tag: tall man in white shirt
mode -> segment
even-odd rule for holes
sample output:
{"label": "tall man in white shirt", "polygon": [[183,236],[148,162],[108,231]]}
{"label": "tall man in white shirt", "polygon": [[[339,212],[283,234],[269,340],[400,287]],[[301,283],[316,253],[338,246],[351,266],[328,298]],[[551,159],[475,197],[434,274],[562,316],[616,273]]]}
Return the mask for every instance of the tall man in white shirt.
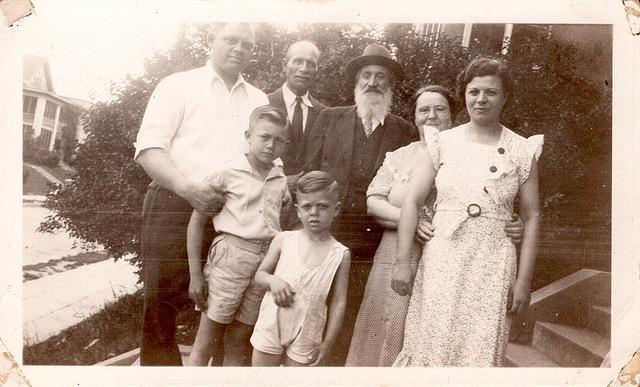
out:
{"label": "tall man in white shirt", "polygon": [[[281,157],[288,180],[290,192],[295,193],[295,183],[303,168],[303,164],[308,135],[319,113],[328,108],[310,94],[309,90],[317,80],[320,52],[316,45],[309,41],[303,40],[291,44],[288,48],[283,63],[283,69],[285,76],[285,82],[283,86],[267,96],[271,105],[286,111],[291,124],[289,130],[289,143],[285,152]],[[281,220],[283,229],[292,229],[300,226],[295,210],[291,207],[282,211]]]}
{"label": "tall man in white shirt", "polygon": [[221,207],[224,199],[203,179],[223,162],[233,158],[245,150],[244,131],[248,128],[249,115],[256,107],[268,104],[268,99],[263,92],[246,82],[240,73],[248,64],[255,44],[255,29],[249,24],[217,24],[209,37],[210,59],[204,67],[170,75],[159,83],[149,101],[135,144],[135,159],[153,180],[146,194],[143,207],[144,222],[141,237],[141,257],[143,264],[144,298],[143,329],[140,350],[141,365],[181,365],[182,361],[175,338],[177,313],[189,305],[188,294],[189,276],[186,246],[186,230],[192,210],[209,213]]}

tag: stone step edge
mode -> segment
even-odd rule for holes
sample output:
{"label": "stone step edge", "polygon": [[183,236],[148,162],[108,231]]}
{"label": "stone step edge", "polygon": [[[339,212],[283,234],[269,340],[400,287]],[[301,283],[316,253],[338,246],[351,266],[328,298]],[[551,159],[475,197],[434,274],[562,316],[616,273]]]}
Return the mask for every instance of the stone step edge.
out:
{"label": "stone step edge", "polygon": [[[135,364],[139,364],[140,349],[139,347],[132,350],[122,354],[116,356],[99,363],[95,364],[95,366],[130,366]],[[191,352],[192,346],[182,345],[178,345],[182,357],[188,356]]]}
{"label": "stone step edge", "polygon": [[[509,367],[508,363],[514,364],[513,367],[525,368],[540,367],[563,367],[555,361],[529,345],[526,345],[514,343],[508,343],[507,349],[505,355],[505,366]],[[519,355],[526,353],[527,357],[526,361],[534,363],[530,365],[518,365],[519,361],[521,364],[523,359],[518,359]]]}
{"label": "stone step edge", "polygon": [[[548,322],[537,321],[536,324],[540,324],[543,328],[550,332],[561,336],[568,341],[585,350],[601,358],[604,358],[608,352],[610,347],[610,341],[596,332],[586,328]],[[570,334],[567,334],[567,331],[573,331],[572,333],[576,331],[582,331],[602,342],[608,342],[609,344],[606,350],[602,351],[597,348],[599,344],[587,343],[581,342]]]}

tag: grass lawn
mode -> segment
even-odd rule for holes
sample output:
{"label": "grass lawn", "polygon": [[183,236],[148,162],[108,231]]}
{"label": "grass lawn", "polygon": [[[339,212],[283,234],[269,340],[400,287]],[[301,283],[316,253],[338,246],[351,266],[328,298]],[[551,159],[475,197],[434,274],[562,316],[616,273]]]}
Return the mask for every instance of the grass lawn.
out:
{"label": "grass lawn", "polygon": [[23,282],[40,278],[47,275],[76,268],[81,266],[106,260],[110,258],[105,252],[94,251],[92,252],[85,252],[72,256],[68,256],[56,259],[52,259],[47,262],[42,262],[32,265],[27,265],[23,266]]}
{"label": "grass lawn", "polygon": [[[23,354],[24,365],[93,365],[139,347],[142,322],[142,309],[143,301],[142,290],[133,294],[124,296],[117,301],[109,305],[102,311],[50,338],[43,342],[23,348]],[[192,309],[179,313],[177,321],[178,329],[177,338],[178,344],[192,345],[194,340],[198,325],[200,313]]]}
{"label": "grass lawn", "polygon": [[[48,180],[34,169],[24,164],[23,165],[23,169],[28,172],[23,188],[23,194],[30,195],[45,195],[50,191],[49,182]],[[66,179],[73,177],[73,172],[70,172],[60,167],[51,168],[51,167],[39,165],[39,166],[55,177],[59,180],[64,183]]]}
{"label": "grass lawn", "polygon": [[44,195],[50,191],[49,182],[48,180],[35,170],[29,166],[23,165],[24,170],[26,170],[28,174],[23,186],[23,194],[28,195]]}

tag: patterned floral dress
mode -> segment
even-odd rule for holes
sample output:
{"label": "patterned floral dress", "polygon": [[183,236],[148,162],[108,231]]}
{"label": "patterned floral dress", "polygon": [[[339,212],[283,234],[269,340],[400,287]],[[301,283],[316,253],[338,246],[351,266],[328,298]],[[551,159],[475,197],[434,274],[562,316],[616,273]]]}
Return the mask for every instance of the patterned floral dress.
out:
{"label": "patterned floral dress", "polygon": [[437,170],[435,182],[438,194],[436,202],[434,219],[435,235],[425,247],[418,267],[406,320],[404,345],[393,366],[465,367],[502,366],[510,325],[507,309],[509,291],[515,280],[517,266],[515,246],[503,231],[505,222],[512,218],[513,205],[521,184],[527,180],[533,157],[539,157],[542,147],[542,135],[525,139],[503,126],[500,138],[496,146],[469,142],[465,136],[466,124],[442,133],[426,128],[425,135],[429,153]]}
{"label": "patterned floral dress", "polygon": [[[404,322],[410,298],[400,296],[391,289],[391,275],[396,256],[397,230],[386,230],[376,252],[356,322],[348,356],[345,366],[391,366],[402,346],[404,331]],[[384,162],[369,186],[367,196],[378,195],[386,198],[391,205],[401,208],[407,195],[408,183],[417,160],[426,155],[427,148],[423,142],[415,142],[387,154]],[[414,242],[410,252],[414,270],[422,252],[422,246]],[[432,194],[428,198],[424,209],[420,213],[423,218],[431,219],[433,202],[436,194]]]}

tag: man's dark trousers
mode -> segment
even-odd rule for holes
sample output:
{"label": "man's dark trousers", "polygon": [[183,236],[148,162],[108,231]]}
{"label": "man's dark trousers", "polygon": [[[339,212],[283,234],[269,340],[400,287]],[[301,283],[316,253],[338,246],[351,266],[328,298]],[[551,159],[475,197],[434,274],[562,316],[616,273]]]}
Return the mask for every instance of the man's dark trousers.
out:
{"label": "man's dark trousers", "polygon": [[[143,206],[143,225],[141,237],[141,257],[143,265],[144,295],[142,338],[140,348],[140,364],[146,366],[181,366],[182,361],[176,340],[176,320],[177,314],[192,305],[188,297],[189,274],[186,241],[187,226],[193,209],[187,201],[170,191],[152,182],[147,191]],[[210,222],[204,234],[202,249],[203,259],[206,257],[210,243],[213,238],[213,227]]]}

